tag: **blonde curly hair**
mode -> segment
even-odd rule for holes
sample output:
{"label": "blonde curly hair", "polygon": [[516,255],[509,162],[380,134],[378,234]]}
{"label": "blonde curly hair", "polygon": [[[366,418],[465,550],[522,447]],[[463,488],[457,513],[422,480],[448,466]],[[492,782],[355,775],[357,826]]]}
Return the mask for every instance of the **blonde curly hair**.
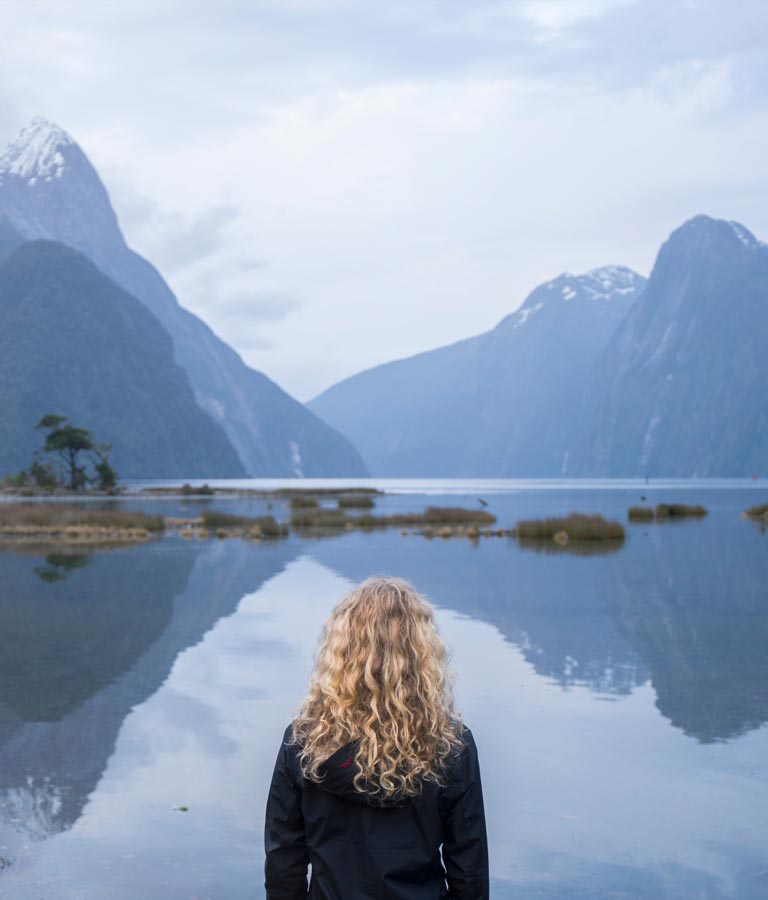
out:
{"label": "blonde curly hair", "polygon": [[446,764],[463,746],[461,721],[454,709],[445,646],[437,630],[431,605],[405,580],[380,576],[363,581],[338,604],[325,624],[307,695],[292,726],[292,741],[300,747],[299,761],[305,778],[321,783],[323,762],[343,745],[357,740],[355,789],[381,802],[420,795],[424,780],[442,784]]}

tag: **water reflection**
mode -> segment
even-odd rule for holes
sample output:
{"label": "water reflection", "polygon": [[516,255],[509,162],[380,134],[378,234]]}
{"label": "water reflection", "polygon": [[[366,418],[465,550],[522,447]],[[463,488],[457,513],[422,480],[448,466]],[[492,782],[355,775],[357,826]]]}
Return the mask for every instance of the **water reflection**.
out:
{"label": "water reflection", "polygon": [[486,541],[473,548],[469,543],[417,542],[391,537],[374,542],[353,534],[345,546],[328,543],[311,547],[312,556],[356,581],[373,572],[398,573],[412,581],[437,604],[494,625],[509,642],[519,647],[536,672],[567,688],[583,684],[600,693],[625,695],[649,676],[638,654],[617,630],[614,621],[594,592],[595,571],[590,558],[540,557],[515,551],[514,544]]}
{"label": "water reflection", "polygon": [[45,565],[36,566],[34,571],[41,580],[48,582],[54,582],[63,580],[69,572],[87,566],[91,560],[91,554],[73,553],[63,553],[57,552],[48,554],[45,558]]}
{"label": "water reflection", "polygon": [[717,530],[688,528],[678,533],[667,527],[662,531],[649,531],[646,541],[638,542],[630,564],[611,566],[595,584],[618,629],[649,667],[660,712],[685,733],[705,743],[730,739],[766,723],[768,716],[768,605],[765,601],[767,568],[764,548],[742,529],[734,528],[732,537]]}
{"label": "water reflection", "polygon": [[549,538],[517,538],[518,545],[523,549],[546,555],[603,556],[617,553],[623,549],[624,542],[616,540],[568,541],[563,543],[559,543]]}
{"label": "water reflection", "polygon": [[319,627],[348,585],[378,571],[407,576],[440,606],[441,627],[455,649],[462,706],[483,745],[488,777],[496,897],[595,898],[762,897],[760,836],[768,826],[768,801],[754,776],[764,771],[768,684],[765,541],[747,522],[715,517],[703,524],[631,529],[623,552],[605,557],[529,554],[507,540],[429,541],[393,532],[350,533],[328,541],[288,540],[263,546],[237,541],[190,543],[177,539],[80,556],[1,553],[0,642],[0,852],[15,859],[0,877],[13,898],[120,900],[157,896],[259,897],[263,798],[274,757],[274,744],[304,688]]}
{"label": "water reflection", "polygon": [[241,545],[216,545],[207,554],[180,541],[172,546],[137,546],[83,558],[46,557],[45,569],[63,570],[67,577],[44,578],[41,585],[39,558],[11,553],[0,554],[4,589],[0,599],[0,768],[0,818],[36,841],[71,827],[102,776],[123,721],[132,708],[153,694],[166,678],[178,654],[201,639],[220,617],[233,614],[242,596],[281,569],[291,552],[243,553]]}
{"label": "water reflection", "polygon": [[388,535],[375,540],[353,534],[343,542],[311,545],[312,556],[356,581],[375,571],[403,574],[441,605],[495,625],[510,642],[518,646],[535,670],[567,688],[581,684],[602,695],[626,695],[649,678],[657,695],[658,709],[671,723],[702,742],[729,739],[768,722],[768,607],[764,601],[767,565],[763,548],[737,525],[730,535],[719,530],[684,526],[635,532],[635,538],[619,556],[575,559],[528,556],[492,542],[482,542],[476,549],[467,543],[417,542]]}

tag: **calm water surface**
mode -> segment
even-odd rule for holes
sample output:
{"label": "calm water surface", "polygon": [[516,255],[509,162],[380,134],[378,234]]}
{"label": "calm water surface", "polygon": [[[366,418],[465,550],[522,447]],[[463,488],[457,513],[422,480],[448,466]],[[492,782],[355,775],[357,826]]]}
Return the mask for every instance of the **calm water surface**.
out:
{"label": "calm water surface", "polygon": [[[189,542],[173,537],[143,546],[78,555],[58,549],[0,553],[0,897],[16,900],[168,900],[262,898],[264,799],[280,737],[305,689],[320,626],[354,581],[381,571],[408,577],[439,606],[440,627],[452,649],[459,704],[478,741],[485,786],[495,898],[676,898],[765,900],[768,889],[768,538],[739,515],[746,506],[768,499],[768,487],[723,483],[624,483],[398,482],[398,494],[379,500],[379,510],[422,510],[427,503],[476,505],[481,496],[506,527],[523,517],[582,510],[624,518],[629,504],[667,500],[704,503],[711,512],[705,521],[629,527],[627,544],[617,553],[591,556],[536,553],[502,539],[431,541],[394,531],[258,544],[229,541]],[[124,500],[164,514],[196,514],[202,506],[261,513],[265,500]],[[279,518],[288,515],[279,502],[272,510]]]}

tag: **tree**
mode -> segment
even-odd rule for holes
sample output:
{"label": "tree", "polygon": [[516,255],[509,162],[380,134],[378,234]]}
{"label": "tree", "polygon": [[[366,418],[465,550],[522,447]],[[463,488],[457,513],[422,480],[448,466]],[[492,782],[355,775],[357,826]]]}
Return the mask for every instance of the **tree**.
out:
{"label": "tree", "polygon": [[76,491],[84,487],[88,480],[84,467],[78,464],[80,453],[95,450],[92,433],[88,430],[65,424],[66,417],[47,415],[41,419],[36,428],[44,428],[48,430],[44,448],[45,452],[57,454],[64,464],[69,473],[69,486],[71,490]]}
{"label": "tree", "polygon": [[35,427],[37,429],[45,428],[46,429],[54,429],[67,421],[67,417],[51,414],[47,414],[41,418],[41,419]]}
{"label": "tree", "polygon": [[97,485],[99,489],[107,491],[113,490],[117,483],[117,473],[112,467],[109,462],[109,456],[112,446],[111,444],[95,445],[94,452],[98,460],[94,465],[94,469],[97,477]]}
{"label": "tree", "polygon": [[[91,431],[68,424],[67,417],[53,414],[44,415],[35,427],[48,431],[43,451],[57,456],[63,465],[68,479],[68,487],[74,491],[82,490],[89,482],[95,482],[100,490],[111,491],[117,486],[118,476],[109,461],[109,455],[112,448],[112,444],[95,444]],[[36,454],[29,473],[40,487],[54,487],[58,481],[55,470],[51,463],[41,463]],[[86,454],[86,459],[90,458],[94,474],[89,475],[86,465],[81,462],[82,454]]]}
{"label": "tree", "polygon": [[42,461],[39,457],[39,451],[33,455],[33,460],[28,469],[28,474],[38,487],[48,489],[52,489],[56,487],[59,482],[59,477],[55,467],[50,460]]}

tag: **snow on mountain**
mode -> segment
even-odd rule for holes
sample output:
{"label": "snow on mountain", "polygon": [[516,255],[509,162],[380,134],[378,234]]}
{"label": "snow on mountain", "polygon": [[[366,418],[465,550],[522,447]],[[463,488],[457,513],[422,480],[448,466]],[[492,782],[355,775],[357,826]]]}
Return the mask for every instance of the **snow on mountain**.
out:
{"label": "snow on mountain", "polygon": [[645,281],[641,276],[632,270],[622,266],[606,266],[591,270],[581,275],[575,275],[571,273],[564,273],[552,281],[545,283],[542,287],[561,296],[563,300],[570,301],[580,295],[585,299],[597,301],[611,301],[617,297],[636,293]]}
{"label": "snow on mountain", "polygon": [[564,273],[549,281],[544,283],[531,292],[519,309],[502,320],[499,327],[519,328],[534,320],[535,316],[543,310],[553,314],[565,303],[578,302],[575,307],[580,308],[581,301],[599,303],[620,303],[623,299],[635,297],[642,289],[645,283],[645,278],[629,268],[622,266],[611,265],[593,269],[582,274]]}
{"label": "snow on mountain", "polygon": [[32,187],[40,180],[48,182],[61,177],[66,167],[65,153],[67,147],[75,147],[75,142],[68,133],[58,126],[41,117],[36,117],[24,128],[16,139],[12,141],[0,156],[0,187],[9,176],[14,176],[25,180],[28,186]]}

